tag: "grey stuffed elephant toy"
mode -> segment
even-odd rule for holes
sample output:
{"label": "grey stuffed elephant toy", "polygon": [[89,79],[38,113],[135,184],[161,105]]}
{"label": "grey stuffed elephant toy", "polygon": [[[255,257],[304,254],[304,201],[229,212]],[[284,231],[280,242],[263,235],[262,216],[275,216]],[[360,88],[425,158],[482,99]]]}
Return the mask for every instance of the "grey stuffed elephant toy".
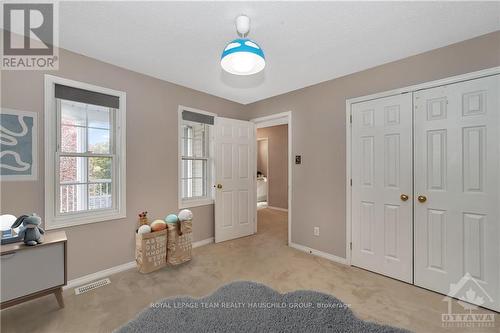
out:
{"label": "grey stuffed elephant toy", "polygon": [[21,237],[26,245],[33,246],[42,243],[41,236],[44,232],[44,230],[38,226],[41,224],[41,218],[35,214],[31,215],[32,216],[24,215],[20,216],[14,223],[10,228],[15,228],[19,227],[22,222],[22,226],[20,227],[18,235]]}

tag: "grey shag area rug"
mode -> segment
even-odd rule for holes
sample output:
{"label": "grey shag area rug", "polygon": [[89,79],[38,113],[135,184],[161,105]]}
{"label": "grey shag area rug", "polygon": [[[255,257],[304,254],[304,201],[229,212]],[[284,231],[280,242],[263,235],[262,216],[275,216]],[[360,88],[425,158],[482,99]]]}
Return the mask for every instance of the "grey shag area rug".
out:
{"label": "grey shag area rug", "polygon": [[316,332],[409,332],[401,329],[368,322],[358,319],[346,305],[331,295],[313,291],[298,291],[282,294],[262,284],[251,282],[240,281],[231,283],[222,287],[210,295],[199,299],[188,297],[168,298],[152,304],[134,319],[115,331],[119,333],[138,332]]}

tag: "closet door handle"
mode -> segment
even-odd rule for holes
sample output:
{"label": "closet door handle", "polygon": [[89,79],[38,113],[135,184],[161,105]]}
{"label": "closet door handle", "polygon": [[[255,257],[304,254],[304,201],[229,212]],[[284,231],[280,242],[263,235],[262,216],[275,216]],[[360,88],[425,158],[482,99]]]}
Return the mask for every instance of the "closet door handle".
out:
{"label": "closet door handle", "polygon": [[407,201],[409,199],[408,195],[404,194],[401,194],[400,199],[403,201]]}
{"label": "closet door handle", "polygon": [[421,203],[423,203],[427,201],[427,197],[423,195],[419,195],[417,198],[417,200]]}

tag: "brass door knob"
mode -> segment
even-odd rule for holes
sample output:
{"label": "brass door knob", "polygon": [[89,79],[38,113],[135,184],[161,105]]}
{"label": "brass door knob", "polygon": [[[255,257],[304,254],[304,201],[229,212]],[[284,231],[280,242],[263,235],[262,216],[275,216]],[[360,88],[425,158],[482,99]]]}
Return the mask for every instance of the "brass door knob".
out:
{"label": "brass door knob", "polygon": [[217,188],[220,189],[222,189],[222,184],[217,184]]}
{"label": "brass door knob", "polygon": [[419,195],[417,198],[417,200],[421,203],[423,203],[427,201],[427,197],[423,195]]}
{"label": "brass door knob", "polygon": [[404,194],[401,194],[400,199],[403,201],[407,201],[409,199],[408,195]]}

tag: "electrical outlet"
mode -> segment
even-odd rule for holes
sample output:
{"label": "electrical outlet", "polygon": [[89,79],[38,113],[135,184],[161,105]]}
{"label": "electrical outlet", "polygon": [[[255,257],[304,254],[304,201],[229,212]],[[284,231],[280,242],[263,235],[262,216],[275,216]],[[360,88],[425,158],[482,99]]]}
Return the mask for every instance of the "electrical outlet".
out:
{"label": "electrical outlet", "polygon": [[319,231],[320,233],[319,228],[319,227],[314,227],[314,236],[319,236]]}

